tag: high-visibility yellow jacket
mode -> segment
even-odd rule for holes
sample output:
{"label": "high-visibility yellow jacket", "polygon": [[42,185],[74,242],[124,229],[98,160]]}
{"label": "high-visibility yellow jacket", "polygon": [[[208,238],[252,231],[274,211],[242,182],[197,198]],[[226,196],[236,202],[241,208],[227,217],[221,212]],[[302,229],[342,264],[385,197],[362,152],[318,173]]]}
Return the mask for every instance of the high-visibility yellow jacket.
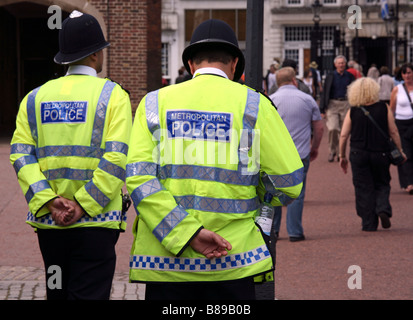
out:
{"label": "high-visibility yellow jacket", "polygon": [[[270,253],[254,220],[260,202],[258,192],[263,196],[266,187],[259,176],[265,172],[273,184],[267,187],[276,195],[272,204],[281,205],[281,201],[298,197],[302,187],[303,165],[288,131],[271,102],[260,94],[240,84],[216,75],[202,74],[189,81],[148,93],[139,105],[133,125],[128,156],[126,184],[134,204],[137,215],[133,228],[135,238],[131,253],[130,268],[130,280],[140,282],[163,281],[169,282],[234,280],[256,275],[272,270],[273,264]],[[193,250],[189,244],[193,237],[202,227],[216,232],[231,243],[232,249],[227,256],[210,260]]]}
{"label": "high-visibility yellow jacket", "polygon": [[16,128],[11,143],[10,161],[13,165],[30,210],[26,221],[36,229],[63,228],[55,224],[45,205],[51,199],[61,196],[78,202],[86,213],[79,221],[66,228],[85,227],[102,227],[116,229],[126,229],[126,216],[122,214],[121,188],[124,184],[127,151],[132,122],[131,107],[128,93],[117,84],[109,80],[87,75],[79,74],[65,76],[48,82],[32,91],[22,100],[17,117]]}

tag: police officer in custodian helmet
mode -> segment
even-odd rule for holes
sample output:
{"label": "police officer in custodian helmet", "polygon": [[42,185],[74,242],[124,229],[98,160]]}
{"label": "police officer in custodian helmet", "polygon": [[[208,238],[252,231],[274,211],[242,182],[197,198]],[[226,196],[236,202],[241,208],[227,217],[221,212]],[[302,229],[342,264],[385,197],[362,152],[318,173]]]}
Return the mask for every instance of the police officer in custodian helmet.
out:
{"label": "police officer in custodian helmet", "polygon": [[[46,270],[47,299],[109,299],[116,259],[115,247],[120,231],[126,228],[126,216],[122,209],[122,198],[121,189],[124,183],[127,150],[132,121],[129,94],[118,85],[110,80],[96,77],[103,65],[103,49],[108,46],[98,21],[91,15],[75,11],[63,22],[59,35],[59,51],[54,59],[57,64],[70,65],[65,76],[48,82],[33,90],[22,100],[17,117],[16,128],[12,139],[10,159],[29,208],[27,223],[37,230],[39,244]],[[49,276],[60,276],[61,288],[50,287]],[[48,272],[51,266],[60,271]]]}
{"label": "police officer in custodian helmet", "polygon": [[293,142],[283,122],[270,101],[257,92],[237,83],[243,72],[245,62],[234,32],[229,25],[222,21],[212,19],[201,23],[194,32],[190,44],[184,51],[182,56],[184,65],[193,78],[188,81],[148,93],[139,104],[133,125],[127,163],[126,183],[137,213],[134,228],[134,241],[132,249],[130,267],[130,281],[146,283],[146,299],[255,299],[254,277],[272,271],[273,261],[260,230],[253,221],[265,189],[259,177],[265,172],[269,178],[267,188],[274,191],[273,205],[281,205],[284,200],[297,198],[301,190],[303,167]]}

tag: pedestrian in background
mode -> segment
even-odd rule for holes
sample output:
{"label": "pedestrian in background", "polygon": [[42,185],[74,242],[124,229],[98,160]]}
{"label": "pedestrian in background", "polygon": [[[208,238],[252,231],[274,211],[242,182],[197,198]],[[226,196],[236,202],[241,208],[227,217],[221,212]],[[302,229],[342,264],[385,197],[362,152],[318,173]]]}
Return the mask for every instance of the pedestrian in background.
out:
{"label": "pedestrian in background", "polygon": [[220,20],[212,19],[202,23],[195,29],[189,45],[182,54],[183,63],[194,78],[181,84],[148,93],[138,107],[133,126],[128,157],[126,182],[137,213],[131,257],[130,280],[134,282],[146,282],[146,300],[173,299],[255,299],[254,276],[272,273],[273,267],[270,251],[265,242],[260,230],[254,222],[259,207],[258,186],[261,172],[265,172],[274,191],[273,205],[279,205],[282,199],[296,199],[301,191],[303,167],[295,146],[282,120],[269,100],[259,93],[237,82],[243,74],[245,61],[234,32],[228,24]]}
{"label": "pedestrian in background", "polygon": [[362,231],[377,231],[379,217],[383,228],[390,228],[391,224],[392,210],[390,202],[390,160],[388,154],[390,150],[389,144],[376,127],[363,111],[362,106],[367,111],[384,132],[388,132],[398,149],[402,152],[400,139],[393,115],[389,107],[379,100],[380,85],[372,78],[364,77],[355,81],[348,89],[348,96],[351,107],[345,118],[340,138],[340,165],[344,173],[347,173],[348,163],[346,155],[346,148],[347,142],[350,136],[350,157],[355,195],[357,215],[362,219]]}
{"label": "pedestrian in background", "polygon": [[[286,217],[287,231],[290,241],[301,241],[305,239],[302,223],[302,217],[306,185],[306,177],[309,167],[311,161],[315,160],[318,154],[318,150],[322,137],[324,128],[324,124],[321,117],[318,105],[312,97],[298,89],[294,69],[290,67],[285,67],[276,72],[277,80],[278,90],[270,97],[277,107],[278,111],[286,126],[294,142],[304,166],[304,170],[303,187],[298,198],[287,206],[287,215]],[[282,211],[282,206],[276,206],[273,223],[275,234],[278,235],[280,227]]]}
{"label": "pedestrian in background", "polygon": [[399,84],[392,90],[391,97],[390,106],[396,120],[396,124],[400,134],[402,146],[404,151],[407,156],[407,161],[398,167],[398,171],[399,181],[401,188],[405,189],[407,193],[413,195],[413,103],[412,105],[413,97],[413,64],[408,63],[401,66],[401,73],[404,83]]}
{"label": "pedestrian in background", "polygon": [[370,68],[369,68],[367,73],[367,77],[371,78],[377,82],[380,75],[380,73],[376,65],[377,64],[372,64]]}
{"label": "pedestrian in background", "polygon": [[313,82],[315,90],[313,94],[313,97],[317,100],[319,97],[323,89],[322,85],[322,81],[321,77],[320,72],[318,69],[318,64],[314,61],[312,61],[309,65],[309,67],[311,71],[313,79]]}
{"label": "pedestrian in background", "polygon": [[[293,68],[296,74],[296,76],[297,88],[305,93],[310,94],[310,90],[306,84],[300,79],[297,77],[298,73],[298,66],[296,61],[291,59],[285,59],[282,64],[281,67],[281,68],[285,67],[289,67]],[[273,93],[276,91],[272,92]]]}
{"label": "pedestrian in background", "polygon": [[348,60],[348,67],[347,71],[351,73],[354,77],[356,79],[361,78],[363,76],[359,69],[360,69],[360,65],[355,61],[354,60],[350,60],[349,62]]}
{"label": "pedestrian in background", "polygon": [[184,73],[185,69],[183,66],[178,70],[178,77],[176,77],[175,82],[175,84],[178,84],[184,81],[185,81],[185,77]]}
{"label": "pedestrian in background", "polygon": [[312,72],[310,68],[305,68],[303,78],[302,80],[304,83],[308,88],[310,92],[310,95],[314,97],[312,98],[315,98],[315,87],[314,85]]}
{"label": "pedestrian in background", "polygon": [[320,101],[320,111],[322,115],[326,120],[326,124],[328,131],[328,136],[329,152],[328,161],[332,163],[338,153],[339,139],[341,128],[346,114],[350,106],[347,100],[347,88],[354,80],[354,76],[346,70],[346,58],[340,54],[334,60],[335,70],[327,75]]}
{"label": "pedestrian in background", "polygon": [[32,91],[22,100],[17,117],[16,128],[12,139],[10,159],[29,207],[27,222],[36,229],[46,272],[46,283],[53,274],[48,273],[50,265],[60,267],[62,289],[47,288],[47,300],[109,300],[116,261],[115,245],[120,231],[126,229],[126,217],[122,208],[122,188],[124,184],[127,151],[132,122],[131,106],[128,93],[117,84],[107,79],[98,78],[96,74],[102,71],[103,61],[103,49],[108,46],[98,22],[93,16],[75,11],[63,22],[59,35],[59,51],[55,58],[56,63],[69,66],[66,76],[48,82]]}
{"label": "pedestrian in background", "polygon": [[398,86],[396,85],[401,84],[404,82],[402,78],[401,71],[401,66],[396,66],[393,71],[393,74],[394,86]]}
{"label": "pedestrian in background", "polygon": [[276,64],[274,63],[273,62],[270,66],[270,67],[264,80],[264,87],[265,93],[268,93],[273,88],[276,83],[276,78],[275,74],[277,69],[276,68]]}
{"label": "pedestrian in background", "polygon": [[390,104],[390,101],[391,93],[394,87],[394,82],[393,78],[389,75],[389,69],[385,66],[380,67],[380,72],[381,76],[379,77],[378,82],[380,86],[379,99],[387,104]]}

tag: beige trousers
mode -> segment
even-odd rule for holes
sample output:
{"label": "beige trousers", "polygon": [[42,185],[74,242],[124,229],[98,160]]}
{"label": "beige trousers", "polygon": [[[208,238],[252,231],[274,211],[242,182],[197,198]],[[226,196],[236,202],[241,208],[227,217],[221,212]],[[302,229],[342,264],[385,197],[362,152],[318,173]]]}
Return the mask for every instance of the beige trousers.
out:
{"label": "beige trousers", "polygon": [[339,145],[339,139],[342,125],[347,112],[350,107],[348,101],[344,101],[332,99],[329,102],[328,107],[326,113],[326,124],[328,131],[328,137],[329,149],[330,153],[334,154],[338,154],[339,150],[338,151]]}

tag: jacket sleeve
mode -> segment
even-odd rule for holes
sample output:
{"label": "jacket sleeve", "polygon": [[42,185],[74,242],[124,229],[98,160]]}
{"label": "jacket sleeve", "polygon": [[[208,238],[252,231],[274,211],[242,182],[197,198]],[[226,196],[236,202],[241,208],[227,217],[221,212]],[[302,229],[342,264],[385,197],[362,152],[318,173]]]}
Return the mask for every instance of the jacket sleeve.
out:
{"label": "jacket sleeve", "polygon": [[28,98],[31,93],[29,93],[23,100],[20,105],[16,121],[16,128],[11,141],[10,161],[14,168],[21,188],[29,207],[30,212],[39,217],[49,212],[44,206],[50,200],[57,197],[55,193],[51,188],[46,178],[41,171],[36,154],[36,143],[32,136],[28,120],[27,111],[27,102]]}
{"label": "jacket sleeve", "polygon": [[175,255],[180,255],[187,246],[193,237],[202,227],[198,220],[191,216],[176,202],[174,197],[165,187],[157,176],[159,165],[158,142],[148,127],[148,121],[152,121],[154,116],[147,111],[145,105],[148,95],[141,102],[136,113],[130,141],[130,148],[128,156],[127,167],[126,185],[134,204],[135,209],[139,217],[146,225],[166,249]]}
{"label": "jacket sleeve", "polygon": [[297,150],[288,130],[278,113],[271,105],[263,101],[260,107],[257,123],[257,127],[259,131],[260,163],[261,178],[258,188],[258,192],[261,199],[266,189],[274,194],[273,205],[286,205],[298,197],[301,192],[304,172],[303,165]]}
{"label": "jacket sleeve", "polygon": [[105,151],[99,162],[98,166],[93,172],[92,179],[74,194],[75,199],[89,216],[93,217],[103,212],[104,207],[110,203],[115,197],[120,196],[121,189],[125,182],[126,160],[128,149],[128,145],[132,124],[131,106],[128,93],[116,84],[111,95],[106,113],[105,122],[105,127],[101,146]]}

